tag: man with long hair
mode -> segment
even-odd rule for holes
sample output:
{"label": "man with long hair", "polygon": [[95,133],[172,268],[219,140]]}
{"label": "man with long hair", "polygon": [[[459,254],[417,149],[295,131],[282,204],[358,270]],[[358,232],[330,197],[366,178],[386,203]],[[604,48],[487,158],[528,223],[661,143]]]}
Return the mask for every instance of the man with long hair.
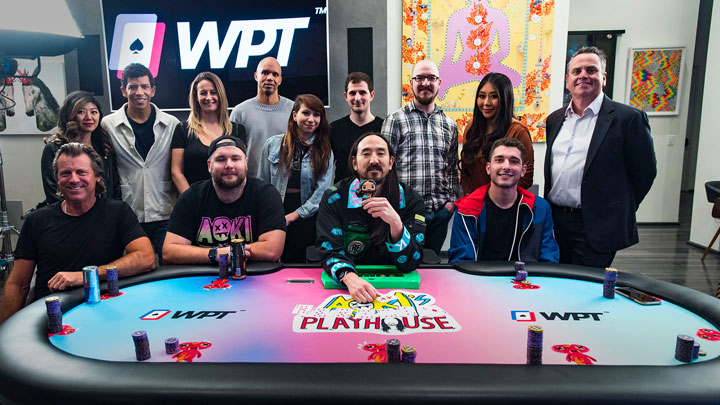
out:
{"label": "man with long hair", "polygon": [[[423,199],[407,185],[400,183],[394,166],[395,156],[389,142],[378,133],[369,133],[358,138],[352,146],[348,163],[353,171],[353,176],[345,178],[328,189],[324,194],[320,204],[317,223],[318,238],[316,244],[321,256],[321,266],[337,282],[346,285],[353,298],[360,303],[371,302],[380,295],[375,288],[357,275],[355,264],[393,264],[402,272],[411,272],[421,263],[425,229],[424,206]],[[361,182],[372,180],[375,184],[375,190],[372,196],[362,196]]]}

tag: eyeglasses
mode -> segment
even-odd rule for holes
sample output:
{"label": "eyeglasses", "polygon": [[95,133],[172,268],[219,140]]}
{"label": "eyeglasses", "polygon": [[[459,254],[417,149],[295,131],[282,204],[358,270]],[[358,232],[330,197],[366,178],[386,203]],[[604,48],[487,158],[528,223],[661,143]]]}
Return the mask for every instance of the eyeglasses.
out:
{"label": "eyeglasses", "polygon": [[418,76],[412,77],[412,80],[417,81],[415,82],[422,83],[426,81],[426,80],[431,83],[436,83],[439,79],[440,78],[434,75],[429,75],[431,76]]}

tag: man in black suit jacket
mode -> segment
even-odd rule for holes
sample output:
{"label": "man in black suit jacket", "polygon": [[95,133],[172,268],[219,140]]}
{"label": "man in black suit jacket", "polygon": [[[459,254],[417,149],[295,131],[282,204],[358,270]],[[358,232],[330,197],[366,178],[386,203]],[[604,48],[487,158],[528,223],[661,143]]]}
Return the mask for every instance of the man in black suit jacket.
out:
{"label": "man in black suit jacket", "polygon": [[655,155],[647,115],[642,111],[613,101],[604,94],[606,59],[602,51],[594,47],[586,47],[578,50],[569,61],[565,85],[572,95],[570,106],[554,111],[547,119],[547,148],[544,171],[545,175],[545,198],[551,202],[556,237],[560,250],[560,262],[596,267],[610,267],[617,251],[638,242],[635,212],[650,189],[657,172]]}

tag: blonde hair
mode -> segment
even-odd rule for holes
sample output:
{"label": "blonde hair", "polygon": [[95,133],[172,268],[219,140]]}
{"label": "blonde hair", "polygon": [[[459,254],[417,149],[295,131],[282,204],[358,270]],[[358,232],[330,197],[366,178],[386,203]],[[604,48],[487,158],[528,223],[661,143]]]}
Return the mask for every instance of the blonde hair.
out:
{"label": "blonde hair", "polygon": [[223,134],[232,134],[232,125],[229,118],[228,109],[228,103],[224,86],[220,78],[212,72],[201,72],[194,79],[190,86],[189,100],[190,114],[187,120],[189,136],[196,136],[201,129],[201,118],[202,114],[197,95],[197,87],[199,82],[205,80],[210,81],[214,86],[218,95],[217,119],[223,125]]}

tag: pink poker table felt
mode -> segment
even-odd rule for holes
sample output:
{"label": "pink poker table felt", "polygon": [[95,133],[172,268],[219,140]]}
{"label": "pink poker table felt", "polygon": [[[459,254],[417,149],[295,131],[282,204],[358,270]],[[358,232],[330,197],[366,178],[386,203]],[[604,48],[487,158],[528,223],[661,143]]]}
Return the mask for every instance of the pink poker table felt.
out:
{"label": "pink poker table felt", "polygon": [[[136,278],[122,280],[121,295],[90,306],[82,301],[82,290],[61,294],[65,332],[47,337],[43,300],[34,302],[0,328],[0,336],[18,344],[0,348],[0,387],[14,391],[23,386],[63,392],[63,398],[91,399],[114,390],[99,382],[104,379],[118,380],[131,398],[175,399],[179,389],[197,400],[238,398],[274,400],[330,398],[352,400],[364,398],[407,400],[451,397],[462,400],[539,398],[554,402],[629,398],[652,401],[684,398],[689,401],[720,397],[717,385],[697,389],[705,380],[719,381],[720,336],[717,332],[719,300],[685,288],[621,272],[617,284],[634,286],[662,298],[661,306],[642,306],[618,295],[610,300],[602,297],[602,271],[575,266],[527,264],[529,285],[514,283],[512,263],[494,263],[418,269],[422,280],[419,289],[381,289],[382,296],[372,304],[359,305],[342,289],[323,289],[318,268],[253,265],[246,280],[219,281],[212,267],[168,266]],[[417,350],[416,364],[385,364],[384,342],[393,337]],[[693,336],[707,354],[689,365],[674,359],[674,347],[678,333]],[[527,325],[543,326],[543,366],[526,366]],[[147,331],[152,357],[144,362],[136,361],[131,333],[137,330]],[[60,382],[85,375],[90,388],[74,391]],[[164,339],[177,336],[182,347],[177,354],[165,354]],[[24,350],[28,370],[20,370],[11,363]],[[42,381],[23,382],[23,373],[34,374],[39,368]],[[16,320],[35,332],[33,338],[23,337]]]}

